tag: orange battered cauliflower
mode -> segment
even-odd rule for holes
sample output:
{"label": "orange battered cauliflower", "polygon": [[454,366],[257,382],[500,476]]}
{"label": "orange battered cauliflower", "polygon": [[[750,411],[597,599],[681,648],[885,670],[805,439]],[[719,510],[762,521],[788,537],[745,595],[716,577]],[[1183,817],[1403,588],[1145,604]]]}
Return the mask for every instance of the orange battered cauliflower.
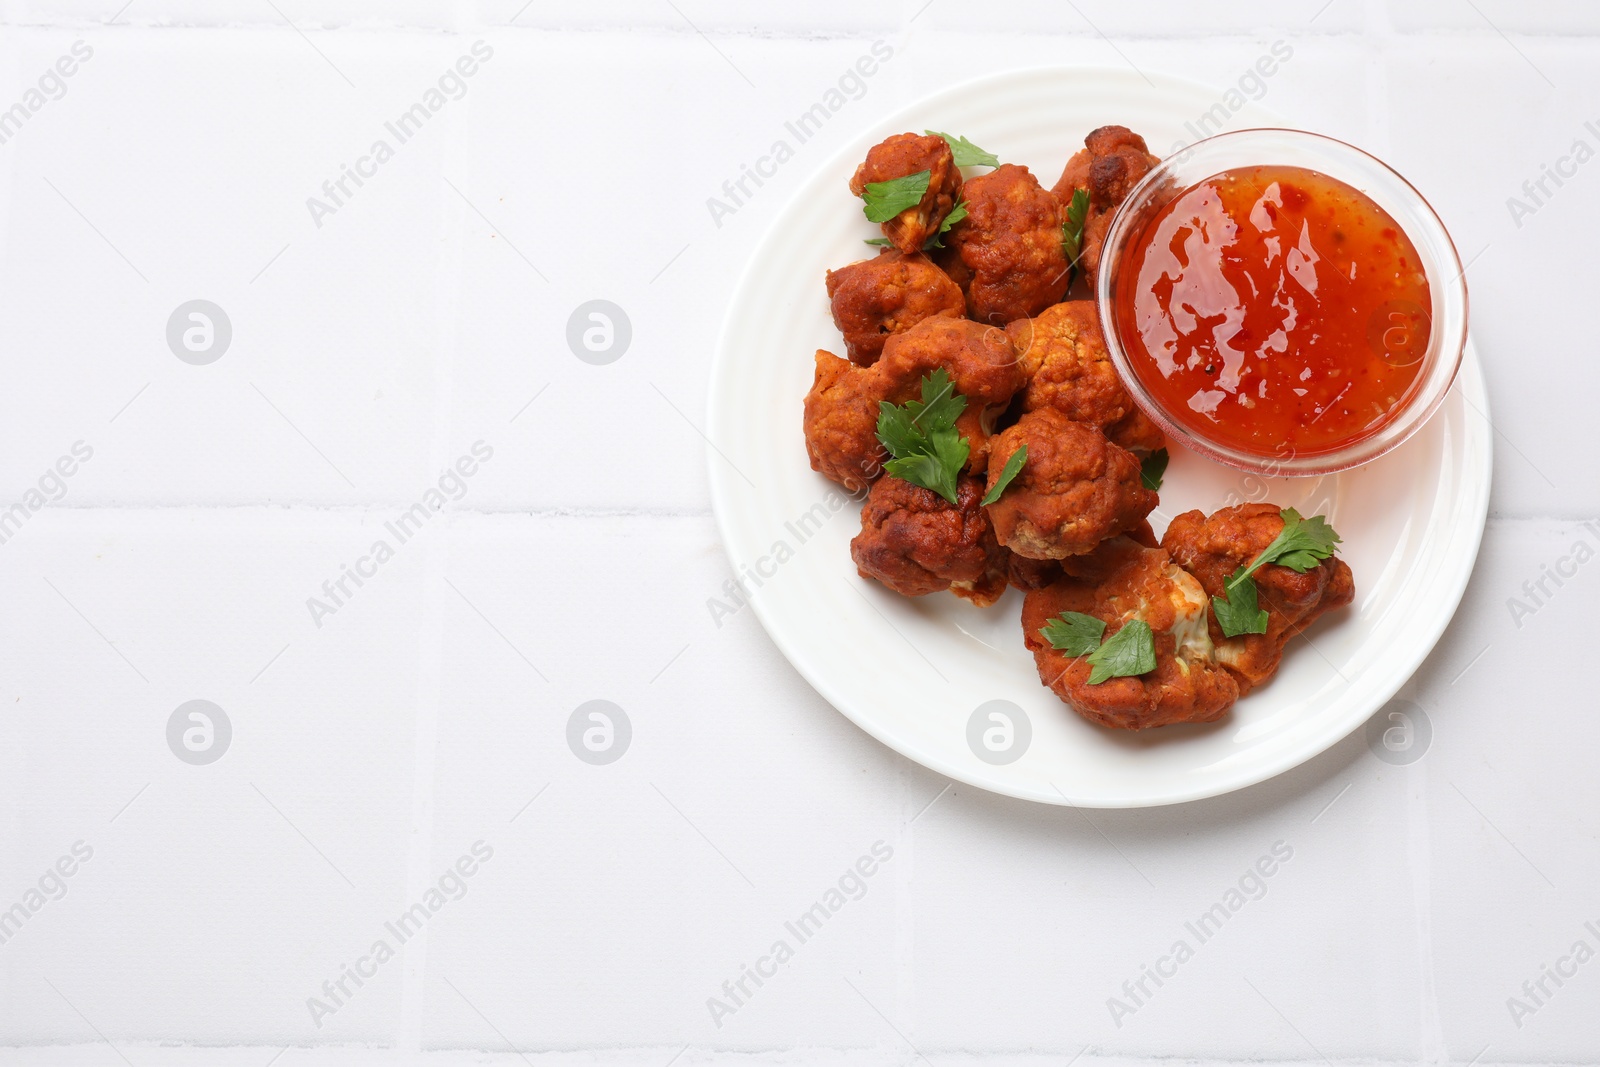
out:
{"label": "orange battered cauliflower", "polygon": [[980,478],[961,477],[958,487],[958,503],[952,505],[937,493],[889,475],[875,481],[861,512],[862,531],[851,541],[851,553],[861,577],[874,579],[901,594],[914,597],[946,589],[984,608],[994,603],[1006,589],[1006,556],[998,544],[980,501],[984,491]]}
{"label": "orange battered cauliflower", "polygon": [[1109,439],[1136,454],[1147,454],[1165,446],[1161,430],[1138,409],[1119,377],[1107,350],[1095,301],[1077,300],[1056,304],[1033,317],[1012,322],[1006,328],[1028,382],[1021,395],[1021,409],[1025,412],[1050,407],[1073,420],[1103,429]]}
{"label": "orange battered cauliflower", "polygon": [[1150,152],[1143,137],[1122,126],[1110,125],[1093,130],[1085,139],[1085,148],[1070,158],[1052,191],[1063,204],[1069,204],[1076,190],[1085,190],[1089,197],[1089,209],[1085,219],[1080,264],[1092,290],[1095,282],[1104,240],[1115,211],[1132,189],[1161,160]]}
{"label": "orange battered cauliflower", "polygon": [[[1022,616],[1025,642],[1033,654],[1042,681],[1083,717],[1104,727],[1138,729],[1188,722],[1210,722],[1222,717],[1240,696],[1240,685],[1231,673],[1218,664],[1207,624],[1209,600],[1197,579],[1172,562],[1165,549],[1142,546],[1129,537],[1115,537],[1082,562],[1079,577],[1066,577],[1046,588],[1025,594]],[[1079,612],[1105,622],[1107,641],[1132,620],[1139,619],[1151,628],[1156,659],[1155,669],[1142,675],[1110,678],[1097,684],[1089,684],[1092,667],[1085,658],[1056,649],[1039,631],[1062,612]]]}
{"label": "orange battered cauliflower", "polygon": [[[1259,606],[1268,612],[1267,633],[1226,637],[1213,616],[1211,630],[1218,661],[1238,678],[1242,693],[1266,682],[1279,667],[1286,642],[1328,611],[1350,604],[1354,597],[1353,575],[1347,563],[1332,556],[1304,573],[1269,562],[1254,573]],[[1196,509],[1174,517],[1161,542],[1175,561],[1195,575],[1208,596],[1226,596],[1225,584],[1238,569],[1247,565],[1274,541],[1285,525],[1277,504],[1257,503],[1225,508],[1208,517]]]}
{"label": "orange battered cauliflower", "polygon": [[955,429],[969,440],[968,471],[979,472],[986,466],[989,434],[996,418],[1024,382],[1005,332],[963,319],[936,315],[889,339],[878,362],[863,368],[825,351],[817,352],[814,385],[805,400],[803,426],[812,468],[855,491],[877,479],[888,456],[875,435],[880,401],[900,404],[919,396],[923,377],[941,368],[949,374],[954,392],[966,398],[966,407]]}
{"label": "orange battered cauliflower", "polygon": [[919,253],[927,239],[937,233],[942,222],[960,199],[962,188],[961,172],[955,165],[951,148],[942,137],[909,133],[891,136],[871,149],[852,177],[848,187],[855,196],[862,196],[868,184],[889,181],[926,171],[930,172],[927,188],[920,201],[881,224],[882,231],[893,247],[906,254]]}
{"label": "orange battered cauliflower", "polygon": [[1068,266],[1062,246],[1065,207],[1049,191],[1044,189],[1026,167],[1005,163],[994,170],[969,180],[963,188],[968,215],[945,235],[946,249],[936,254],[937,261],[965,291],[969,316],[977,321],[1000,326],[1038,313],[1063,298],[1068,284]]}
{"label": "orange battered cauliflower", "polygon": [[1110,441],[1095,427],[1070,420],[1050,407],[1025,413],[1017,423],[991,439],[988,486],[993,489],[1012,454],[1026,444],[1027,458],[1019,473],[989,510],[999,542],[1017,554],[1037,559],[1058,559],[1090,553],[1106,538],[1138,528],[1158,502],[1157,494],[1143,487],[1139,459]]}
{"label": "orange battered cauliflower", "polygon": [[936,315],[965,316],[964,297],[959,287],[931,260],[919,253],[909,255],[891,249],[875,257],[826,273],[826,287],[834,322],[844,336],[848,358],[859,366],[875,363],[889,337],[905,331],[922,320]]}

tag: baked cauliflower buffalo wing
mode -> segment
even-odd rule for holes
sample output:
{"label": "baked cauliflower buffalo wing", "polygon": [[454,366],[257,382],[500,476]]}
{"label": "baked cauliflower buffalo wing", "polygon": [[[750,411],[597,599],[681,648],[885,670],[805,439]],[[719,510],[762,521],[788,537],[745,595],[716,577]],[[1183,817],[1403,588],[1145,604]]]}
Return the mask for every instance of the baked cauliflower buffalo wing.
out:
{"label": "baked cauliflower buffalo wing", "polygon": [[1052,191],[1063,204],[1069,204],[1075,191],[1081,188],[1089,194],[1089,210],[1085,218],[1080,263],[1092,289],[1095,281],[1105,237],[1115,211],[1132,189],[1161,160],[1150,153],[1143,137],[1122,126],[1110,125],[1093,130],[1085,139],[1085,148],[1070,158]]}
{"label": "baked cauliflower buffalo wing", "polygon": [[1068,284],[1068,266],[1062,246],[1065,210],[1061,202],[1040,184],[1026,167],[1005,163],[994,170],[970,180],[962,187],[968,215],[945,235],[946,248],[938,254],[938,261],[965,291],[968,316],[975,320],[999,326],[1036,314],[1062,299]]}
{"label": "baked cauliflower buffalo wing", "polygon": [[[1226,637],[1213,618],[1211,630],[1218,661],[1238,678],[1241,694],[1267,681],[1279,666],[1287,641],[1313,623],[1322,613],[1350,604],[1354,597],[1353,575],[1348,565],[1335,555],[1303,573],[1269,562],[1254,573],[1259,606],[1268,612],[1267,632]],[[1225,508],[1208,517],[1195,510],[1174,517],[1161,542],[1174,561],[1195,575],[1208,597],[1226,595],[1224,585],[1238,569],[1249,564],[1278,537],[1285,524],[1277,505],[1258,503]]]}
{"label": "baked cauliflower buffalo wing", "polygon": [[1025,444],[1028,450],[1025,464],[998,500],[988,508],[999,542],[1016,554],[1035,559],[1058,559],[1090,553],[1105,539],[1139,528],[1158,502],[1157,494],[1142,485],[1140,462],[1130,452],[1110,442],[1096,427],[1073,421],[1051,408],[1024,413],[1017,423],[992,438],[989,452],[988,487],[995,487],[1010,456]]}
{"label": "baked cauliflower buffalo wing", "polygon": [[959,287],[937,266],[922,253],[906,254],[893,249],[879,255],[826,274],[826,286],[834,322],[843,335],[849,360],[859,365],[867,366],[877,361],[888,338],[908,329],[924,319],[942,314],[958,317],[965,315],[965,299]]}
{"label": "baked cauliflower buffalo wing", "polygon": [[[1164,549],[1147,547],[1126,536],[1111,539],[1082,561],[1078,577],[1065,577],[1046,588],[1026,593],[1021,613],[1027,647],[1033,652],[1041,680],[1086,720],[1108,727],[1134,730],[1186,722],[1207,723],[1223,716],[1240,695],[1240,682],[1217,662],[1207,622],[1209,600],[1197,579],[1175,564]],[[1095,685],[1089,682],[1093,667],[1086,659],[1055,648],[1039,631],[1062,612],[1078,612],[1104,621],[1107,641],[1133,619],[1143,620],[1152,630],[1156,669],[1137,676],[1109,678]]]}
{"label": "baked cauliflower buffalo wing", "polygon": [[960,318],[937,317],[925,320],[886,343],[880,362],[874,366],[889,388],[888,401],[902,403],[919,395],[922,379],[942,367],[951,377],[954,392],[966,398],[966,408],[956,422],[956,429],[971,443],[967,469],[980,474],[987,466],[989,436],[996,420],[1025,383],[1012,346],[1003,330]]}
{"label": "baked cauliflower buffalo wing", "polygon": [[1037,560],[1018,555],[1001,545],[1001,550],[1005,561],[1008,584],[1025,591],[1043,588],[1058,580],[1062,574],[1061,562],[1054,560]]}
{"label": "baked cauliflower buffalo wing", "polygon": [[[1001,545],[1001,551],[1005,554],[1009,584],[1025,592],[1043,588],[1061,579],[1063,575],[1075,577],[1099,574],[1103,568],[1098,553],[1066,557],[1060,560],[1048,559],[1040,560],[1018,555]],[[1147,519],[1118,537],[1131,540],[1142,547],[1157,548],[1159,543]]]}
{"label": "baked cauliflower buffalo wing", "polygon": [[958,487],[958,503],[953,505],[936,493],[890,475],[875,481],[861,512],[862,531],[851,541],[851,554],[862,577],[875,579],[900,594],[915,597],[945,589],[982,607],[994,604],[1008,584],[1006,555],[997,542],[988,518],[980,504],[985,489],[980,478],[961,477]]}
{"label": "baked cauliflower buffalo wing", "polygon": [[960,199],[962,188],[961,172],[955,165],[951,148],[942,137],[909,133],[891,136],[871,149],[850,180],[850,191],[858,197],[863,195],[868,184],[884,182],[928,171],[929,177],[926,191],[919,202],[880,224],[882,231],[893,247],[906,254],[919,253],[927,239],[937,233],[942,222]]}
{"label": "baked cauliflower buffalo wing", "polygon": [[888,456],[875,435],[880,401],[899,404],[919,396],[922,377],[942,368],[949,374],[954,391],[966,398],[966,406],[955,427],[971,443],[967,469],[976,473],[985,469],[990,426],[1024,383],[1009,340],[1003,331],[959,318],[936,316],[888,339],[878,362],[863,368],[825,351],[817,351],[814,383],[805,400],[803,425],[811,467],[854,492],[876,480]]}
{"label": "baked cauliflower buffalo wing", "polygon": [[854,493],[867,487],[878,477],[888,457],[875,435],[883,387],[873,367],[862,368],[825,350],[816,350],[814,383],[804,399],[803,428],[810,467]]}
{"label": "baked cauliflower buffalo wing", "polygon": [[1021,395],[1022,412],[1051,407],[1070,419],[1099,427],[1113,442],[1137,454],[1147,454],[1165,446],[1160,429],[1137,407],[1119,378],[1107,349],[1095,303],[1087,299],[1059,303],[1031,318],[1012,321],[1006,328],[1028,383]]}

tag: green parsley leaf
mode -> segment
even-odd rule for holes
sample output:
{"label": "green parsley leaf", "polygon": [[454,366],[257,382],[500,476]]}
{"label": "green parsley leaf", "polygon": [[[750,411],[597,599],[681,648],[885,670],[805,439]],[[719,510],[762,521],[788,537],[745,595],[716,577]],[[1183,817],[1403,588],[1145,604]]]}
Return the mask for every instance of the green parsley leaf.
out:
{"label": "green parsley leaf", "polygon": [[970,454],[970,443],[955,428],[955,421],[966,409],[966,399],[955,392],[949,374],[941,367],[921,380],[921,400],[898,405],[885,401],[881,402],[876,436],[893,458],[885,464],[885,470],[891,475],[938,493],[952,504],[957,503],[958,477]]}
{"label": "green parsley leaf", "polygon": [[912,422],[928,433],[943,429],[953,428],[957,420],[966,409],[966,399],[954,391],[953,383],[947,371],[941,367],[924,377],[920,383],[921,401],[910,401],[905,405],[911,416]]}
{"label": "green parsley leaf", "polygon": [[1100,684],[1112,677],[1129,677],[1143,674],[1156,669],[1157,663],[1151,628],[1141,619],[1133,618],[1086,658],[1094,666],[1087,683],[1094,685]]}
{"label": "green parsley leaf", "polygon": [[1141,478],[1144,488],[1153,491],[1158,491],[1161,487],[1165,471],[1169,462],[1169,452],[1164,447],[1152,453],[1141,462]]}
{"label": "green parsley leaf", "polygon": [[1022,469],[1027,459],[1028,446],[1024,443],[1008,458],[994,487],[988,491],[980,503],[985,506],[996,503],[1010,483]]}
{"label": "green parsley leaf", "polygon": [[921,454],[889,460],[885,465],[885,469],[890,475],[935,492],[954,505],[958,502],[957,472],[964,462],[968,446],[965,439],[960,439],[957,449],[961,455],[953,465],[947,463],[947,457],[939,454]]}
{"label": "green parsley leaf", "polygon": [[987,152],[972,143],[965,136],[957,137],[939,131],[925,130],[925,135],[941,137],[948,143],[952,151],[954,162],[957,167],[977,166],[998,167],[1000,162],[995,155]]}
{"label": "green parsley leaf", "polygon": [[1263,634],[1267,632],[1268,612],[1259,607],[1257,587],[1253,580],[1247,577],[1241,580],[1237,571],[1225,586],[1228,597],[1213,596],[1212,603],[1214,614],[1224,634],[1230,638],[1244,634]]}
{"label": "green parsley leaf", "polygon": [[1282,510],[1285,527],[1268,551],[1278,546],[1277,555],[1270,561],[1302,573],[1314,567],[1334,554],[1334,545],[1343,541],[1321,515],[1304,520],[1293,508]]}
{"label": "green parsley leaf", "polygon": [[1343,541],[1321,515],[1304,520],[1294,508],[1287,508],[1279,512],[1285,524],[1279,535],[1246,567],[1235,573],[1228,583],[1230,594],[1232,586],[1249,577],[1266,564],[1275,563],[1303,573],[1334,554],[1334,545]]}
{"label": "green parsley leaf", "polygon": [[970,443],[952,429],[942,429],[928,435],[926,443],[920,450],[889,460],[884,467],[889,474],[937,493],[953,504],[958,503],[958,475],[964,467],[970,451]]}
{"label": "green parsley leaf", "polygon": [[958,488],[957,477],[965,468],[970,452],[970,442],[953,429],[938,431],[931,435],[934,456],[941,466],[940,486],[936,490],[952,504],[958,503]]}
{"label": "green parsley leaf", "polygon": [[966,218],[968,214],[965,201],[960,201],[952,209],[943,220],[938,230],[925,241],[922,249],[925,253],[944,246],[940,238],[945,233],[949,231],[953,226]]}
{"label": "green parsley leaf", "polygon": [[863,191],[864,212],[868,220],[875,223],[883,223],[895,217],[905,210],[918,204],[928,189],[931,171],[925,170],[914,174],[881,182],[866,184]]}
{"label": "green parsley leaf", "polygon": [[864,239],[864,243],[875,246],[884,247],[888,246],[892,243],[885,237],[874,238]]}
{"label": "green parsley leaf", "polygon": [[952,501],[954,503],[954,475],[960,472],[965,465],[970,453],[970,442],[953,428],[942,428],[933,432],[929,435],[935,457],[941,461],[951,473]]}
{"label": "green parsley leaf", "polygon": [[1078,261],[1081,254],[1083,233],[1089,204],[1089,196],[1085,189],[1076,189],[1068,206],[1062,232],[1062,244],[1063,252],[1069,264],[1069,288],[1078,271]]}
{"label": "green parsley leaf", "polygon": [[879,440],[892,456],[902,457],[917,454],[925,442],[924,437],[913,424],[910,412],[904,408],[885,401],[880,403],[880,411],[876,431]]}
{"label": "green parsley leaf", "polygon": [[1039,634],[1054,648],[1065,652],[1071,656],[1083,656],[1091,653],[1100,647],[1106,625],[1102,620],[1086,614],[1075,612],[1063,612],[1040,629]]}
{"label": "green parsley leaf", "polygon": [[1256,558],[1230,576],[1224,587],[1225,597],[1212,597],[1213,611],[1226,637],[1267,632],[1268,613],[1259,607],[1259,591],[1251,576],[1266,564],[1277,564],[1303,574],[1334,554],[1334,545],[1343,541],[1321,515],[1304,520],[1294,508],[1287,508],[1279,512],[1285,524],[1283,530]]}

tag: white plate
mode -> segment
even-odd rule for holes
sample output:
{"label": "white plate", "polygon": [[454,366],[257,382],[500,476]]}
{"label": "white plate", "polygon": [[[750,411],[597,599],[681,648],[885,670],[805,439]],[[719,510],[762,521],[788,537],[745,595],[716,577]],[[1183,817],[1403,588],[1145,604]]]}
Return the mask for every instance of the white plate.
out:
{"label": "white plate", "polygon": [[[751,605],[778,647],[819,693],[862,728],[901,754],[953,778],[1006,795],[1049,803],[1102,807],[1154,806],[1217,795],[1267,779],[1329,748],[1385,705],[1431,650],[1456,608],[1473,565],[1484,524],[1491,476],[1491,434],[1482,371],[1470,344],[1450,397],[1427,426],[1402,447],[1357,470],[1320,478],[1266,480],[1232,471],[1176,447],[1153,522],[1158,532],[1180,511],[1259,499],[1329,515],[1345,540],[1340,552],[1355,572],[1357,600],[1292,642],[1277,678],[1242,700],[1221,723],[1132,732],[1101,729],[1078,717],[1041,684],[1020,632],[1018,592],[983,611],[944,593],[910,600],[857,576],[847,545],[859,528],[859,503],[809,468],[801,431],[801,403],[812,379],[814,349],[843,350],[825,301],[824,271],[865,257],[874,228],[864,220],[846,182],[867,149],[890,133],[937,128],[970,138],[1005,161],[1025,163],[1048,188],[1089,129],[1114,121],[1141,132],[1159,155],[1195,135],[1184,127],[1221,103],[1222,92],[1185,82],[1116,70],[1053,68],[1000,74],[946,90],[906,108],[847,147],[805,183],[765,237],[734,295],[713,364],[708,411],[712,500],[731,563],[753,591]],[[1000,766],[979,758],[968,741],[968,725],[979,706],[999,699],[1022,709],[1032,736],[1019,758]],[[1248,103],[1234,113],[1229,128],[1287,123]]]}

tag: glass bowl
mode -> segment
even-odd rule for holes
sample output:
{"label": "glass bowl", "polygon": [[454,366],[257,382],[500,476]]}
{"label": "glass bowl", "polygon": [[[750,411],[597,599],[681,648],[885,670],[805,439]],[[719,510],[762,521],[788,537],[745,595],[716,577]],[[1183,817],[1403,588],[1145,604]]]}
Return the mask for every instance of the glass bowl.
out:
{"label": "glass bowl", "polygon": [[[1288,129],[1248,129],[1218,135],[1189,146],[1159,164],[1132,190],[1113,218],[1101,253],[1096,298],[1109,354],[1137,405],[1173,440],[1228,466],[1270,476],[1326,474],[1366,463],[1397,447],[1423,426],[1444,400],[1459,366],[1466,341],[1468,297],[1461,264],[1451,238],[1436,213],[1416,189],[1380,160],[1346,143],[1325,136]],[[1194,185],[1229,169],[1262,165],[1295,166],[1314,170],[1357,188],[1388,212],[1411,240],[1421,259],[1430,290],[1430,336],[1418,375],[1389,420],[1371,435],[1337,448],[1266,456],[1211,438],[1169,416],[1130,359],[1120,335],[1114,300],[1124,252],[1169,201]]]}

